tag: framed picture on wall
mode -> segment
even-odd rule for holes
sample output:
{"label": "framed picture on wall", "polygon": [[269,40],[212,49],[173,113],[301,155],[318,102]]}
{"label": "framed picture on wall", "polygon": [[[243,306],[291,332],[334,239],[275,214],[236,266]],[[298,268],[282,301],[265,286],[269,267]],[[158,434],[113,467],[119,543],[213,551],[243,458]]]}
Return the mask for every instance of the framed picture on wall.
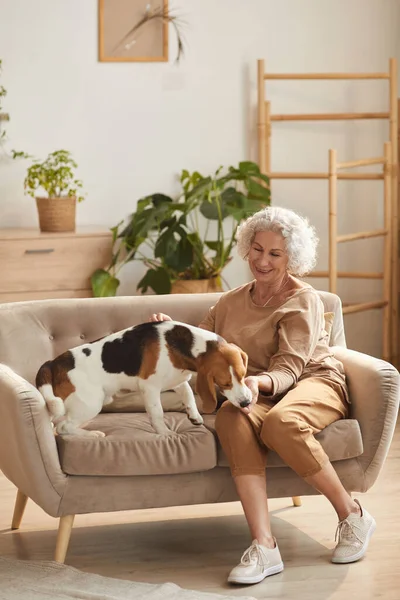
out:
{"label": "framed picture on wall", "polygon": [[162,17],[168,14],[168,0],[98,0],[99,36],[99,61],[104,62],[168,62],[168,20]]}

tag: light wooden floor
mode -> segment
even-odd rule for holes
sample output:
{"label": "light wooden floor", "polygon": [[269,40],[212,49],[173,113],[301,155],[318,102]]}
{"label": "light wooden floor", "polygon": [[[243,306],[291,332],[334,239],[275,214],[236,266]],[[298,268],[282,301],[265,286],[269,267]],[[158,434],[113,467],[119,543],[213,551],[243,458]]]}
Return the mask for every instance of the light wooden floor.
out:
{"label": "light wooden floor", "polygon": [[[377,530],[372,539],[367,556],[361,561],[352,565],[334,565],[330,563],[330,552],[334,545],[336,518],[328,502],[322,497],[303,498],[303,507],[292,508],[290,499],[270,500],[274,533],[277,537],[285,565],[285,572],[269,578],[257,585],[246,587],[230,587],[225,582],[227,572],[237,563],[250,540],[239,503],[89,515],[76,517],[66,563],[82,570],[124,579],[148,582],[162,582],[171,581],[185,588],[229,594],[253,596],[257,598],[283,598],[301,600],[368,600],[378,598],[386,600],[400,600],[400,425],[398,427],[385,467],[377,483],[367,494],[358,496],[377,521]],[[20,531],[12,532],[10,527],[15,495],[15,488],[0,473],[0,556],[37,560],[52,560],[55,543],[57,522],[29,501]]]}

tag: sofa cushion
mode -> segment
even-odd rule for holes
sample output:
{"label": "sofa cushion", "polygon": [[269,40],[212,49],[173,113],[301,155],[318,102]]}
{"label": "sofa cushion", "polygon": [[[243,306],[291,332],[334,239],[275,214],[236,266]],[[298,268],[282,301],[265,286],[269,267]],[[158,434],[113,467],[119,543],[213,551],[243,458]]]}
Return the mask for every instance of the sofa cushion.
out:
{"label": "sofa cushion", "polygon": [[[113,396],[113,401],[102,408],[102,413],[122,412],[126,413],[135,412],[146,412],[143,399],[140,393],[136,392],[122,391]],[[164,412],[184,412],[184,407],[180,396],[174,390],[168,390],[161,393],[161,401]],[[194,393],[195,401],[199,412],[203,415],[203,406],[201,398],[196,393],[196,383],[197,373],[193,373],[189,383]]]}
{"label": "sofa cushion", "polygon": [[[331,462],[339,461],[360,456],[363,452],[363,444],[359,424],[357,420],[353,419],[342,419],[331,424],[314,436],[321,444]],[[267,464],[268,467],[281,467],[286,465],[277,453],[269,450]],[[215,426],[215,415],[204,415],[204,424],[216,437]],[[218,446],[218,457],[217,462],[218,466],[229,466],[226,456],[219,443]]]}
{"label": "sofa cushion", "polygon": [[56,436],[62,471],[69,475],[102,476],[163,475],[199,472],[214,468],[217,463],[216,442],[213,433],[203,426],[192,425],[185,413],[169,413],[164,415],[166,424],[174,433],[170,435],[161,435],[154,433],[146,413],[104,413],[99,415],[84,427],[87,429],[103,431],[107,437],[97,438],[81,436]]}
{"label": "sofa cushion", "polygon": [[[101,408],[103,413],[121,412],[125,413],[146,412],[143,398],[139,392],[121,391],[113,396],[113,401]],[[169,390],[161,393],[161,400],[164,412],[182,412],[184,409],[181,398],[174,390]]]}

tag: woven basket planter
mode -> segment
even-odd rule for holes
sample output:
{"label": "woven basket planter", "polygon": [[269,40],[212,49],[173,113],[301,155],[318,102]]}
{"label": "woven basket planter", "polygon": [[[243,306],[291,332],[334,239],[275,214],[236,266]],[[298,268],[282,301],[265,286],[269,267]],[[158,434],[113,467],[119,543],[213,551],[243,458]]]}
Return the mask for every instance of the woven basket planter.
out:
{"label": "woven basket planter", "polygon": [[38,211],[40,231],[45,232],[68,232],[75,231],[76,225],[76,197],[60,197],[56,198],[38,197],[37,196],[36,201]]}
{"label": "woven basket planter", "polygon": [[194,280],[179,280],[174,282],[171,287],[171,293],[175,294],[206,293],[221,292],[222,288],[219,277],[214,277],[210,279]]}

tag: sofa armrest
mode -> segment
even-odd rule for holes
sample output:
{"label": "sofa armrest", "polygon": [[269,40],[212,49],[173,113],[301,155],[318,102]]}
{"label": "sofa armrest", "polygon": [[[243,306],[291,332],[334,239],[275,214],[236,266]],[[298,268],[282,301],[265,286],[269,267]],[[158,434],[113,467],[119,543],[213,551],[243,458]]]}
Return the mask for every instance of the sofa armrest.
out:
{"label": "sofa armrest", "polygon": [[0,363],[0,468],[8,479],[22,492],[34,501],[49,514],[53,516],[58,516],[59,505],[67,482],[67,477],[62,471],[60,465],[52,427],[44,400],[38,390],[6,365]]}
{"label": "sofa armrest", "polygon": [[371,487],[378,476],[387,455],[393,435],[399,408],[400,392],[400,375],[396,368],[388,362],[359,352],[337,346],[332,348],[335,357],[343,363],[351,402],[350,413],[359,423],[363,441],[364,450],[358,461],[364,473],[365,481],[365,491]]}

